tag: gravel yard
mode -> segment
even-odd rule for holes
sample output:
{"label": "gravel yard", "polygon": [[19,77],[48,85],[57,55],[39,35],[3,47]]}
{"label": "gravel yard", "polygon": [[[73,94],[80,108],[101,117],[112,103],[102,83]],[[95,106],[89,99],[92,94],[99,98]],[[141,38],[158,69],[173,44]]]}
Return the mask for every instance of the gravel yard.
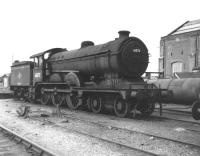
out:
{"label": "gravel yard", "polygon": [[[122,119],[107,115],[102,114],[98,115],[81,111],[71,111],[67,109],[62,109],[63,117],[59,118],[52,115],[53,107],[34,105],[31,104],[31,110],[30,117],[28,118],[19,117],[16,111],[19,107],[28,104],[21,102],[8,99],[6,100],[0,100],[0,123],[23,136],[28,138],[41,145],[61,155],[142,155],[127,148],[122,147],[90,137],[84,134],[88,134],[97,137],[116,142],[158,154],[165,155],[200,155],[200,149],[193,148],[189,146],[176,143],[151,137],[138,133],[129,133],[112,127],[116,126],[116,127],[148,133],[188,142],[191,143],[200,144],[200,133],[188,131],[187,128],[192,128],[200,129],[200,126],[191,124],[183,125],[184,124],[171,121],[142,119],[139,120],[135,119]],[[100,123],[107,126],[101,127],[91,123],[89,121]],[[85,120],[89,122],[84,122],[80,120],[73,120],[69,117],[76,117]],[[41,113],[43,115],[49,117],[41,117]],[[77,131],[82,133],[77,133]]]}

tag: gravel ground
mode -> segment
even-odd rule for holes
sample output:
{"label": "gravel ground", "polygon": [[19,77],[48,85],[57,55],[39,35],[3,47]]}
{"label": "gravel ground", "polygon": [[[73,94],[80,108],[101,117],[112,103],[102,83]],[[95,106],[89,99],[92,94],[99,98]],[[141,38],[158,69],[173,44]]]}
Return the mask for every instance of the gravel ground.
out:
{"label": "gravel ground", "polygon": [[[82,155],[91,156],[95,155],[100,156],[110,156],[114,155],[118,156],[131,155],[141,155],[140,153],[118,146],[104,142],[97,140],[99,139],[90,138],[86,136],[72,132],[73,131],[67,131],[62,128],[56,126],[50,122],[44,121],[44,122],[33,120],[30,118],[25,119],[17,116],[16,110],[21,103],[15,102],[10,102],[10,100],[0,100],[0,123],[17,133],[27,138],[56,153],[62,156],[66,155],[71,156],[78,156]],[[54,119],[56,120],[56,116]]]}
{"label": "gravel ground", "polygon": [[[136,133],[130,133],[122,131],[118,129],[112,129],[112,126],[145,132],[179,140],[200,144],[200,133],[191,132],[186,130],[187,127],[196,126],[191,124],[183,125],[183,123],[177,124],[177,122],[170,121],[146,120],[120,119],[112,116],[100,115],[95,115],[90,113],[79,111],[79,113],[76,111],[64,110],[63,112],[67,115],[63,118],[52,117],[51,113],[52,111],[52,107],[41,108],[40,106],[36,105],[31,107],[32,112],[31,117],[26,119],[17,117],[16,110],[20,105],[25,105],[25,103],[18,102],[10,100],[0,100],[0,122],[5,125],[24,136],[33,140],[48,148],[51,147],[52,150],[56,150],[61,155],[134,155],[138,153],[132,153],[132,151],[125,149],[100,141],[96,139],[87,137],[74,132],[77,131],[99,137],[109,140],[114,141],[134,147],[146,150],[163,155],[193,155],[195,156],[200,155],[200,149],[196,149],[183,145],[168,141],[165,141],[151,137]],[[75,116],[79,118],[108,125],[106,127],[102,127],[86,122],[72,120],[66,116]],[[39,118],[41,113],[51,115],[47,118]],[[42,120],[40,122],[36,119]]]}

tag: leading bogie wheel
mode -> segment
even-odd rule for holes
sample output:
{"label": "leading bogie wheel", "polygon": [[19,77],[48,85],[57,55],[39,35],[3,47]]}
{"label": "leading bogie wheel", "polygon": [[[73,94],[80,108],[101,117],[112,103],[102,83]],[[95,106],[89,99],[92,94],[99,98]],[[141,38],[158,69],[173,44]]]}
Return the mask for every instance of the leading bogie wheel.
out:
{"label": "leading bogie wheel", "polygon": [[200,120],[200,102],[199,101],[195,101],[192,106],[192,115],[195,120]]}
{"label": "leading bogie wheel", "polygon": [[102,112],[103,107],[102,102],[102,100],[100,96],[92,96],[90,102],[90,107],[91,111],[97,114]]}
{"label": "leading bogie wheel", "polygon": [[115,98],[114,105],[114,111],[115,115],[121,118],[127,117],[130,113],[130,103],[129,103],[120,96],[118,96]]}

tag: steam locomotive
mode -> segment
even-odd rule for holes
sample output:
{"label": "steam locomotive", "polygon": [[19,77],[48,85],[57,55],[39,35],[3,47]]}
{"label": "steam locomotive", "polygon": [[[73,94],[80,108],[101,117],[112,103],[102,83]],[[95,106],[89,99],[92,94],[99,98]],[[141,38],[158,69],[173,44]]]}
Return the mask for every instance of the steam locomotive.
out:
{"label": "steam locomotive", "polygon": [[129,37],[129,31],[119,31],[119,37],[104,44],[96,45],[90,41],[83,41],[79,49],[69,51],[61,48],[54,48],[34,55],[30,57],[33,61],[14,62],[11,67],[11,80],[10,87],[13,91],[15,96],[24,98],[30,101],[32,100],[39,101],[45,105],[49,103],[59,106],[65,104],[71,109],[77,109],[81,107],[84,107],[95,113],[100,113],[105,110],[109,110],[119,117],[125,117],[132,113],[135,115],[137,111],[146,116],[150,115],[154,110],[155,104],[158,99],[158,89],[152,84],[148,84],[143,80],[141,76],[145,72],[149,62],[149,56],[147,47],[139,38],[133,37]]}

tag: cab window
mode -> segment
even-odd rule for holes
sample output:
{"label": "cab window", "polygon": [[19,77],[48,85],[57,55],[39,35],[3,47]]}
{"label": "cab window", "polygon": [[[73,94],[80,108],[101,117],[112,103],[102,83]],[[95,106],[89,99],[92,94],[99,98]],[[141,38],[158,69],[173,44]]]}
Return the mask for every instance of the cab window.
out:
{"label": "cab window", "polygon": [[36,56],[34,59],[35,68],[36,67],[40,66],[39,65],[39,60]]}
{"label": "cab window", "polygon": [[43,61],[43,59],[41,55],[39,58],[39,67],[42,67]]}
{"label": "cab window", "polygon": [[41,55],[40,57],[35,57],[34,59],[35,67],[42,67],[43,63],[43,59]]}

